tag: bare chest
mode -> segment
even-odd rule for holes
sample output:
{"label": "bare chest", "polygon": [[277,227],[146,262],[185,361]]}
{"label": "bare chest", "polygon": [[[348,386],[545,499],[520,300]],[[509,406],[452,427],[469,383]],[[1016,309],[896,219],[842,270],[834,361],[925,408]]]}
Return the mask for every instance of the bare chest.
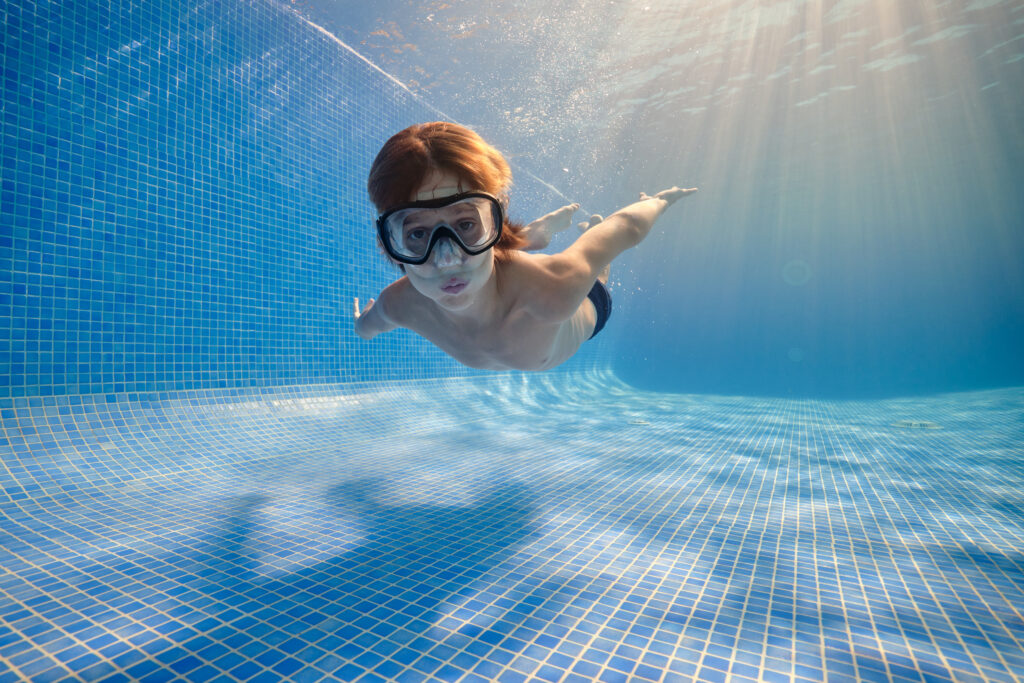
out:
{"label": "bare chest", "polygon": [[474,368],[497,370],[543,370],[561,363],[576,351],[583,339],[573,333],[575,326],[572,319],[555,323],[541,322],[524,310],[512,310],[496,325],[485,327],[452,324],[441,319],[429,319],[421,321],[414,330],[461,363]]}

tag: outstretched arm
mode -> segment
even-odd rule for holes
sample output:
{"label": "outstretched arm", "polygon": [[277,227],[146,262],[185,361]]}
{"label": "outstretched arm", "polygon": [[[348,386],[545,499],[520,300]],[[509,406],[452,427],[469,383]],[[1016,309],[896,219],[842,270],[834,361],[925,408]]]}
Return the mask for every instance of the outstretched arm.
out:
{"label": "outstretched arm", "polygon": [[573,260],[585,265],[590,283],[617,256],[627,249],[637,245],[648,235],[654,223],[667,208],[683,197],[696,192],[697,188],[683,189],[674,187],[650,196],[641,192],[640,200],[615,212],[583,233],[563,254]]}
{"label": "outstretched arm", "polygon": [[354,298],[353,313],[356,333],[362,338],[368,340],[380,334],[394,329],[397,325],[388,319],[379,304],[375,306],[375,300],[371,298],[365,307],[360,311],[359,298]]}
{"label": "outstretched arm", "polygon": [[529,299],[532,312],[543,319],[564,320],[575,313],[584,297],[614,258],[627,249],[638,244],[646,237],[654,223],[667,207],[696,190],[675,187],[650,196],[642,193],[640,200],[615,212],[601,222],[599,216],[594,216],[583,233],[565,250],[548,258],[543,261],[546,277],[538,279]]}

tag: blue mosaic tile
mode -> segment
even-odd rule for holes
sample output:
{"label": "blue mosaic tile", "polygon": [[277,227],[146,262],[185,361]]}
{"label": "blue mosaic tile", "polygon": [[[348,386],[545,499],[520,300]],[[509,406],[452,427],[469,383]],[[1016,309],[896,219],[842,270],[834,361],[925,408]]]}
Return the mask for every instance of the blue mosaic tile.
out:
{"label": "blue mosaic tile", "polygon": [[[5,10],[3,108],[0,130],[3,176],[0,226],[0,319],[10,333],[0,338],[0,397],[124,396],[139,392],[245,388],[474,374],[407,332],[397,332],[369,345],[353,336],[346,302],[357,292],[375,293],[395,274],[376,251],[364,179],[379,146],[390,134],[411,123],[436,118],[436,113],[281,4],[159,3],[144,5],[126,0],[106,4],[82,3],[63,8],[18,1]],[[553,198],[527,174],[517,179],[518,206],[528,214]]]}

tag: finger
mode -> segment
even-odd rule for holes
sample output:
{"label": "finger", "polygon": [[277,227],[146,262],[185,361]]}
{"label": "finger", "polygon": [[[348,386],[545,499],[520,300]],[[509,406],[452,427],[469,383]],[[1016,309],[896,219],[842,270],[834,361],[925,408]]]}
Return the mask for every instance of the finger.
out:
{"label": "finger", "polygon": [[359,303],[359,299],[354,297],[353,308],[353,314],[355,318],[358,318],[360,314]]}

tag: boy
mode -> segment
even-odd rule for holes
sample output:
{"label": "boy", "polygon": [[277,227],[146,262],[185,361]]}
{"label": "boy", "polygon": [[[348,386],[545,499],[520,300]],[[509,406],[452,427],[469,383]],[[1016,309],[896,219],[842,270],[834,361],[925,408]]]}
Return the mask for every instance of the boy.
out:
{"label": "boy", "polygon": [[438,122],[412,126],[392,137],[380,151],[371,170],[368,187],[372,201],[383,212],[378,220],[378,240],[388,255],[406,274],[360,310],[358,298],[354,302],[355,330],[365,340],[402,326],[426,338],[458,361],[470,367],[497,370],[546,370],[567,361],[584,342],[600,331],[609,316],[612,303],[605,287],[610,262],[620,253],[642,241],[665,208],[697,189],[674,188],[647,196],[605,218],[593,217],[580,237],[560,254],[534,254],[527,251],[545,247],[554,232],[567,228],[578,205],[566,206],[525,227],[505,220],[511,172],[503,156],[471,130],[457,124]]}

